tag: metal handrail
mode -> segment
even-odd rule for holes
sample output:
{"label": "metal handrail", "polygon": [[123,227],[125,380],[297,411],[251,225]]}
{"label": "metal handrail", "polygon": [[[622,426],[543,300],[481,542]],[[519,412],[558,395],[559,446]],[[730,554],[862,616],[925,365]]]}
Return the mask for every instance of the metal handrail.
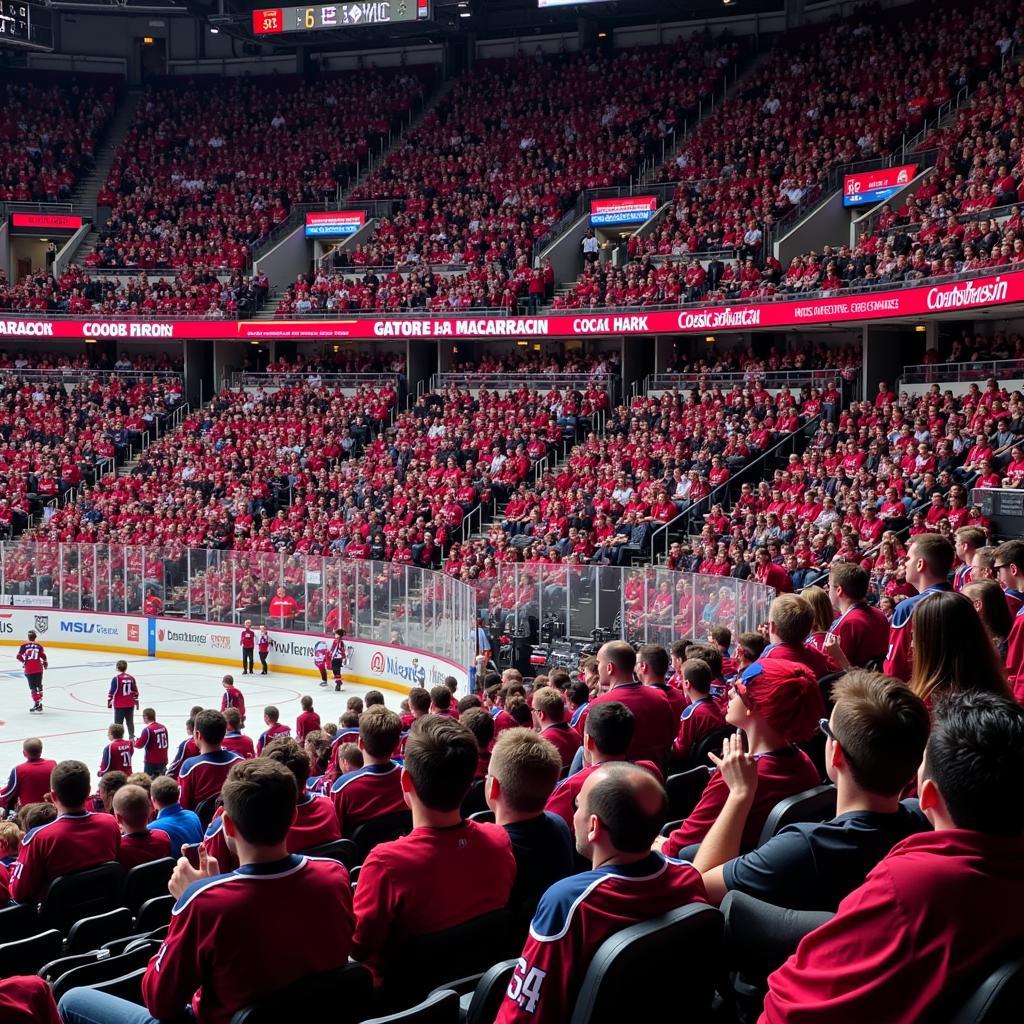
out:
{"label": "metal handrail", "polygon": [[356,388],[369,384],[373,385],[390,384],[397,389],[401,382],[402,375],[392,372],[321,372],[314,369],[300,371],[291,370],[258,372],[250,371],[232,372],[228,382],[231,388],[252,387],[280,387],[294,384],[308,386],[312,383],[311,378],[317,377],[325,387],[344,388]]}
{"label": "metal handrail", "polygon": [[645,381],[645,394],[654,391],[670,391],[683,387],[720,386],[724,388],[738,385],[745,388],[755,383],[767,387],[804,387],[843,378],[847,371],[841,368],[815,368],[775,370],[753,370],[729,372],[699,371],[666,372],[648,375]]}
{"label": "metal handrail", "polygon": [[899,382],[901,389],[905,384],[975,382],[982,379],[997,378],[1012,379],[1024,376],[1024,358],[997,360],[981,360],[970,362],[919,364],[906,366]]}
{"label": "metal handrail", "polygon": [[58,380],[65,383],[84,383],[113,376],[123,381],[151,382],[155,379],[158,383],[183,382],[182,373],[177,371],[104,368],[31,368],[1,367],[0,376],[13,376],[26,381],[52,382]]}

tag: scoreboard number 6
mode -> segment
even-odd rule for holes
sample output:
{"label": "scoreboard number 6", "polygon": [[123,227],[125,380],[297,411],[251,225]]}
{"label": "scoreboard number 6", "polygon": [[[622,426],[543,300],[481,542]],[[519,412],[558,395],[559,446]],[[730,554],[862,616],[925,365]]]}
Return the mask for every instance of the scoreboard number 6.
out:
{"label": "scoreboard number 6", "polygon": [[541,993],[541,988],[547,972],[535,967],[529,968],[524,958],[519,958],[507,991],[507,996],[518,1004],[526,1012],[531,1014],[535,1012]]}
{"label": "scoreboard number 6", "polygon": [[307,29],[312,29],[316,27],[315,22],[315,8],[306,8],[304,12],[304,27]]}

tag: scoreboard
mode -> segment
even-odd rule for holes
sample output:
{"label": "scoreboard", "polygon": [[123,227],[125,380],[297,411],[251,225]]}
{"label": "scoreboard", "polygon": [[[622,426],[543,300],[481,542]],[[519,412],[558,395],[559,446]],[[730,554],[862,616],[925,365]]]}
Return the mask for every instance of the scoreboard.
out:
{"label": "scoreboard", "polygon": [[252,25],[254,34],[263,35],[425,21],[430,18],[430,0],[372,0],[372,2],[349,2],[311,6],[257,9],[252,12]]}
{"label": "scoreboard", "polygon": [[30,8],[27,3],[16,0],[0,0],[0,42],[9,41],[29,42],[31,33],[31,17]]}

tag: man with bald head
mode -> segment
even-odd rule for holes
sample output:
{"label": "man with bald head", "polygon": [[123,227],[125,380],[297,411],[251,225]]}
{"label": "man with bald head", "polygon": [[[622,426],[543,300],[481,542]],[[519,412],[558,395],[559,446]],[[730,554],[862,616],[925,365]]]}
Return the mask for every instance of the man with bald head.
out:
{"label": "man with bald head", "polygon": [[591,862],[591,869],[556,882],[542,896],[525,945],[496,1020],[496,1024],[555,1024],[569,1019],[589,962],[605,939],[617,931],[692,902],[707,902],[702,878],[690,864],[652,853],[650,847],[667,813],[667,797],[664,788],[648,770],[623,762],[605,763],[587,777],[578,796],[574,822],[577,851]]}
{"label": "man with bald head", "polygon": [[661,768],[665,767],[671,746],[678,730],[678,717],[664,693],[655,687],[645,686],[635,678],[636,652],[627,642],[620,640],[604,643],[597,655],[599,684],[603,692],[590,702],[589,711],[606,702],[620,702],[632,712],[635,722],[633,738],[626,754],[627,761],[650,760]]}

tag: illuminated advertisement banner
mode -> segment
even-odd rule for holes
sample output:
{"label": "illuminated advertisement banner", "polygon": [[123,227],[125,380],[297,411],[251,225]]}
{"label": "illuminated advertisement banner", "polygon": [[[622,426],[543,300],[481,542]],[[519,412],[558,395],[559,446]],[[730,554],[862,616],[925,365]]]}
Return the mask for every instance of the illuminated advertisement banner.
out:
{"label": "illuminated advertisement banner", "polygon": [[81,227],[83,222],[81,217],[72,215],[15,213],[11,213],[11,226],[13,230],[76,231]]}
{"label": "illuminated advertisement banner", "polygon": [[318,211],[306,214],[305,237],[341,237],[354,234],[366,224],[366,214],[362,211]]}
{"label": "illuminated advertisement banner", "polygon": [[857,206],[886,200],[914,179],[917,169],[917,164],[907,164],[868,172],[844,176],[843,197],[843,206]]}
{"label": "illuminated advertisement banner", "polygon": [[961,281],[805,300],[643,312],[564,312],[547,316],[499,317],[407,317],[306,320],[151,320],[51,319],[13,316],[0,311],[0,339],[103,338],[157,341],[179,339],[255,341],[290,340],[302,341],[428,338],[468,339],[603,336],[701,333],[798,327],[804,324],[837,325],[882,319],[917,318],[939,312],[952,312],[1013,303],[1024,303],[1024,269]]}
{"label": "illuminated advertisement banner", "polygon": [[621,198],[591,200],[590,224],[594,227],[639,224],[646,222],[657,210],[657,198],[652,196],[633,196]]}

